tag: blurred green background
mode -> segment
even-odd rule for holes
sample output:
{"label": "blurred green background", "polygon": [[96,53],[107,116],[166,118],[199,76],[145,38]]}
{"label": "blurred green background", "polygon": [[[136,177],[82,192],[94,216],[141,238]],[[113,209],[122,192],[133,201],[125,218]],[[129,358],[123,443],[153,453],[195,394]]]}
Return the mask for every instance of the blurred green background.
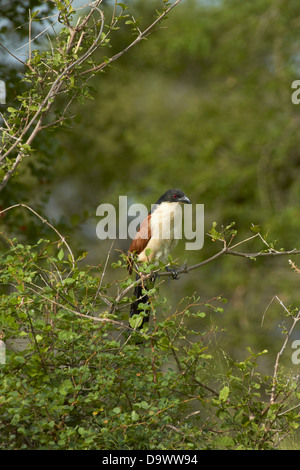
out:
{"label": "blurred green background", "polygon": [[[67,236],[73,251],[89,251],[88,263],[97,265],[105,262],[110,243],[96,238],[96,208],[102,203],[118,204],[119,195],[128,195],[128,202],[154,203],[163,192],[171,187],[180,187],[194,203],[205,204],[205,234],[215,220],[219,226],[235,222],[238,232],[236,243],[254,234],[250,229],[251,224],[259,225],[269,240],[278,240],[276,247],[288,249],[299,248],[300,151],[299,146],[300,107],[292,103],[292,82],[300,77],[300,6],[298,0],[253,0],[249,2],[238,0],[203,1],[183,0],[156,31],[93,80],[93,100],[73,106],[72,113],[75,117],[69,127],[41,134],[35,144],[37,151],[31,160],[24,163],[18,174],[1,194],[1,206],[22,202],[27,203],[44,215]],[[216,300],[212,304],[225,309],[223,313],[211,313],[207,320],[227,330],[226,334],[215,338],[216,344],[237,356],[245,357],[245,349],[248,345],[256,352],[266,348],[272,354],[265,356],[266,366],[271,366],[284,338],[278,325],[283,321],[283,309],[275,299],[268,308],[274,296],[278,296],[286,306],[299,306],[298,286],[300,278],[289,266],[288,257],[251,260],[226,256],[176,281],[166,282],[161,291],[172,309],[182,297],[197,292],[203,302],[222,295],[229,301],[225,304]],[[47,229],[19,210],[4,217],[1,225],[9,226],[10,234],[35,242]],[[195,264],[215,254],[222,247],[205,235],[204,247],[199,251],[185,251],[182,241],[173,256],[181,263]],[[161,1],[127,1],[134,18],[140,18],[140,29],[151,23],[156,8],[161,7]],[[113,36],[112,47],[104,53],[109,56],[123,48],[131,39],[130,28],[123,28]],[[8,89],[8,102],[13,102],[21,85],[15,75]],[[116,240],[111,262],[118,258],[120,249],[126,251],[131,241]],[[15,67],[1,64],[1,76],[8,81],[8,73],[15,73]],[[246,251],[262,250],[262,244],[248,244],[239,248]],[[288,348],[286,362],[290,367],[292,350]],[[106,2],[106,14],[109,19],[110,3]],[[114,271],[106,275],[113,277],[121,273]],[[300,338],[299,327],[294,336]],[[263,327],[261,322],[266,309]]]}

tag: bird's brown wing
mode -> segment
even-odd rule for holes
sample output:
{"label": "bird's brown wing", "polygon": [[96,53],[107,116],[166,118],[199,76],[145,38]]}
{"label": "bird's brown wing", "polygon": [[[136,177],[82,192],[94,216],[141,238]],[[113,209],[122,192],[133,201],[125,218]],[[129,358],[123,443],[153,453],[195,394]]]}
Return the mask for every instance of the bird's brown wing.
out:
{"label": "bird's brown wing", "polygon": [[142,222],[138,231],[129,248],[128,266],[128,270],[130,274],[132,273],[133,263],[133,254],[139,254],[146,248],[149,241],[151,237],[151,222],[150,224],[151,217],[151,213]]}

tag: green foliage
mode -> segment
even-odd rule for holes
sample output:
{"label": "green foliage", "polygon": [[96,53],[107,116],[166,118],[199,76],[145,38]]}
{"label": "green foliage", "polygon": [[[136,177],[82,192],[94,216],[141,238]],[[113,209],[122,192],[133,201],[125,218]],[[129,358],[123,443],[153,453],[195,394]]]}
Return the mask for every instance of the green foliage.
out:
{"label": "green foliage", "polygon": [[[164,6],[163,11],[157,13],[157,17],[143,32],[139,29],[137,21],[127,13],[128,6],[116,3],[110,10],[110,21],[106,19],[104,12],[97,4],[89,4],[88,11],[83,16],[75,17],[76,13],[70,0],[55,0],[54,4],[57,10],[57,19],[60,29],[52,44],[50,37],[50,48],[31,50],[31,24],[33,20],[41,19],[38,11],[30,13],[29,41],[30,45],[28,58],[26,62],[22,80],[24,92],[16,97],[19,105],[8,107],[1,136],[2,147],[1,156],[0,191],[4,188],[9,180],[15,173],[21,162],[26,158],[30,157],[33,151],[32,143],[40,131],[46,128],[54,129],[58,126],[67,125],[71,117],[69,109],[73,101],[83,104],[87,98],[94,98],[90,92],[91,88],[88,84],[95,74],[101,71],[124,54],[132,47],[146,37],[156,24],[160,23],[172,5],[163,2]],[[122,47],[118,53],[107,57],[108,50],[111,46],[111,34],[117,35],[119,29],[123,26],[130,28],[130,33],[133,37],[130,44]],[[102,52],[101,59],[99,51],[104,48],[106,53]]]}
{"label": "green foliage", "polygon": [[[154,287],[149,293],[152,311],[151,328],[143,332],[132,330],[123,319],[124,303],[112,294],[112,285],[104,284],[102,268],[80,267],[80,259],[74,264],[69,260],[59,244],[41,239],[35,246],[23,245],[14,240],[9,241],[10,247],[0,260],[2,293],[0,300],[2,338],[6,345],[6,364],[0,365],[0,445],[2,449],[209,449],[217,448],[253,449],[270,449],[297,426],[297,412],[293,408],[296,384],[285,377],[278,381],[276,402],[269,406],[267,398],[271,384],[271,377],[262,377],[258,370],[259,354],[251,353],[244,361],[236,362],[228,358],[226,354],[215,347],[213,339],[218,330],[213,326],[205,327],[203,321],[210,310],[220,311],[220,307],[204,303],[196,297],[182,299],[177,308],[167,308]],[[121,280],[119,290],[128,288],[128,284]],[[125,266],[122,262],[117,268],[121,275]],[[197,322],[197,331],[192,327]]]}
{"label": "green foliage", "polygon": [[211,229],[210,229],[208,233],[210,237],[211,237],[213,241],[219,240],[220,241],[227,241],[227,242],[237,234],[237,230],[236,230],[232,228],[235,224],[234,222],[226,226],[227,227],[222,227],[220,232],[218,232],[216,228],[218,223],[214,222]]}
{"label": "green foliage", "polygon": [[[74,124],[74,108],[76,103],[82,106],[89,99],[94,99],[96,91],[90,80],[144,38],[144,34],[139,28],[139,20],[136,20],[128,6],[123,2],[107,5],[107,1],[102,1],[98,8],[94,3],[85,9],[79,6],[77,12],[69,0],[40,3],[36,0],[16,1],[17,7],[4,0],[3,15],[6,19],[0,26],[0,37],[3,41],[3,48],[8,51],[12,48],[14,41],[5,36],[11,24],[16,27],[18,42],[28,43],[23,52],[27,59],[21,60],[14,54],[9,55],[11,68],[0,60],[1,77],[12,90],[8,97],[8,106],[3,108],[3,121],[1,118],[0,186],[3,196],[2,202],[5,207],[21,200],[23,202],[36,200],[36,204],[40,207],[45,205],[52,190],[51,184],[57,173],[55,160],[64,161],[64,150],[59,139],[55,138],[53,133],[59,129],[66,130]],[[153,26],[159,24],[171,4],[164,1],[158,3],[162,8],[147,24],[145,36],[149,35]],[[36,238],[35,227],[28,227],[27,220],[22,220],[20,225],[25,228],[23,236]],[[75,224],[71,220],[80,217],[72,211],[68,217],[64,217],[63,223],[73,230]],[[22,73],[15,77],[8,75],[8,69],[13,70],[17,65]],[[4,193],[3,189],[12,177],[10,186]],[[81,210],[81,221],[86,217],[86,211]],[[152,14],[156,11],[153,6]],[[76,122],[80,122],[79,115]]]}
{"label": "green foliage", "polygon": [[[234,219],[242,237],[250,225],[257,236],[270,228],[286,247],[298,244],[299,221],[297,204],[299,189],[298,109],[290,100],[290,86],[298,71],[298,2],[294,0],[283,6],[270,0],[203,2],[183,1],[165,28],[157,28],[154,35],[123,60],[121,52],[127,50],[158,15],[166,12],[170,2],[133,1],[129,6],[120,2],[111,17],[111,5],[85,23],[83,15],[79,20],[69,0],[57,1],[59,27],[57,37],[48,37],[39,49],[32,48],[21,81],[10,74],[9,101],[1,136],[2,166],[0,176],[11,180],[1,201],[1,208],[27,200],[45,205],[50,188],[64,221],[79,227],[87,208],[93,215],[99,201],[114,203],[120,193],[142,202],[153,202],[154,193],[159,196],[165,187],[182,186],[194,202],[205,203],[206,223],[213,224],[208,234],[212,240],[228,246],[237,234]],[[281,266],[250,260],[239,266],[227,258],[193,273],[187,282],[168,290],[168,300],[161,279],[148,289],[151,324],[136,332],[141,318],[127,319],[134,281],[124,274],[126,259],[119,258],[110,269],[84,266],[82,256],[75,261],[63,237],[57,244],[46,240],[48,225],[32,229],[32,222],[16,209],[14,218],[2,213],[0,224],[18,237],[10,240],[2,236],[0,317],[2,338],[6,345],[6,364],[0,365],[0,447],[7,449],[273,449],[299,425],[299,396],[297,378],[285,369],[270,373],[279,341],[277,331],[257,327],[274,291],[298,302],[298,267],[294,265],[294,278]],[[18,26],[31,23],[33,36],[42,19],[51,9],[35,10],[38,2],[26,0],[15,9],[6,1],[7,17]],[[294,305],[281,312],[283,338],[289,338],[288,321],[295,319],[300,309]],[[216,243],[205,244],[205,256],[214,253]],[[146,263],[139,268],[147,276],[155,267]],[[188,253],[192,265],[202,253]],[[265,252],[274,250],[275,243],[267,242]],[[259,353],[245,352],[246,343]],[[0,33],[7,34],[7,25],[1,24]],[[93,75],[107,67],[108,74]],[[108,67],[117,56],[118,66]],[[41,240],[35,244],[37,231]]]}

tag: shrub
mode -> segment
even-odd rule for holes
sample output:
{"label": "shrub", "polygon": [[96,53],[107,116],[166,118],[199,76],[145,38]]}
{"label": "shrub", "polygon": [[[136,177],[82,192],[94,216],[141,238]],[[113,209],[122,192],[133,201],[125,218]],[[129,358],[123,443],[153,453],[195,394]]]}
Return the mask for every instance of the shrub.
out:
{"label": "shrub", "polygon": [[[295,380],[277,376],[275,400],[271,403],[268,397],[272,389],[273,377],[263,377],[258,371],[259,355],[250,351],[246,360],[237,362],[229,358],[215,346],[213,339],[219,329],[205,320],[209,311],[222,312],[222,298],[207,304],[196,297],[184,298],[177,307],[168,308],[166,302],[159,295],[159,281],[150,294],[151,324],[149,330],[135,331],[129,325],[125,311],[132,298],[125,295],[134,282],[129,278],[111,284],[105,283],[105,270],[84,266],[80,258],[75,262],[62,244],[41,240],[34,246],[20,244],[15,240],[9,240],[10,248],[1,258],[1,294],[0,302],[2,337],[6,345],[6,363],[0,366],[0,444],[3,449],[207,449],[221,448],[264,449],[272,448],[297,427],[297,408],[293,401],[299,397]],[[124,262],[116,263],[116,274],[123,273]],[[112,294],[117,283],[119,295]]]}

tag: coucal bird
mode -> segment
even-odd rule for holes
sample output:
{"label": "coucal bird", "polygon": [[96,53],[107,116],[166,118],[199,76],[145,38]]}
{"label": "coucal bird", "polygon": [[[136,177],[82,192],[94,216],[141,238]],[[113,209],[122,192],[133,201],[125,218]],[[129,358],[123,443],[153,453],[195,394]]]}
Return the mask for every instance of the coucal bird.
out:
{"label": "coucal bird", "polygon": [[[146,218],[141,223],[138,231],[129,248],[128,259],[129,259],[128,268],[130,274],[133,268],[133,254],[137,262],[149,262],[160,260],[166,264],[168,256],[175,247],[178,241],[175,237],[178,229],[178,224],[181,224],[180,205],[185,203],[190,204],[189,198],[180,189],[169,189],[160,197],[151,210]],[[138,309],[139,303],[147,304],[149,300],[148,295],[142,293],[143,287],[141,283],[135,287],[134,294],[136,298],[131,305],[130,316],[144,312],[142,321],[138,328],[142,328],[145,322],[149,322],[149,313],[146,313],[145,309]],[[139,279],[139,274],[135,277]]]}

